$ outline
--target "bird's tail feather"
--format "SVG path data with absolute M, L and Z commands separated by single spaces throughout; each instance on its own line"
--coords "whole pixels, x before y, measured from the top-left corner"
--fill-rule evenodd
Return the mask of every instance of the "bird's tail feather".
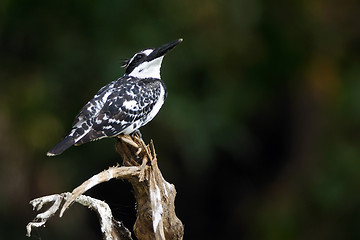
M 74 145 L 75 142 L 72 136 L 66 136 L 63 140 L 50 150 L 48 151 L 47 156 L 55 156 L 60 154 L 73 145 Z

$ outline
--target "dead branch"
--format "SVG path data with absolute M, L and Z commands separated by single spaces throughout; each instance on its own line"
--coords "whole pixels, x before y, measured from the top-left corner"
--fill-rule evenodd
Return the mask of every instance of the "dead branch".
M 114 166 L 95 175 L 73 190 L 72 194 L 66 193 L 48 196 L 31 201 L 30 203 L 40 211 L 44 203 L 53 202 L 53 206 L 43 213 L 37 215 L 34 221 L 28 224 L 27 228 L 29 237 L 31 232 L 31 227 L 37 227 L 44 226 L 45 222 L 59 209 L 62 202 L 65 201 L 59 215 L 61 218 L 65 211 L 73 202 L 77 202 L 94 210 L 98 213 L 100 220 L 102 233 L 105 239 L 131 239 L 130 231 L 112 217 L 111 210 L 105 202 L 82 195 L 86 191 L 99 184 L 110 180 L 114 178 L 119 179 L 126 179 L 132 184 L 137 205 L 137 218 L 134 227 L 134 233 L 139 240 L 148 239 L 183 239 L 184 229 L 182 224 L 175 214 L 175 207 L 174 203 L 176 194 L 175 186 L 165 181 L 158 167 L 156 155 L 152 140 L 149 146 L 145 144 L 141 138 L 127 135 L 119 136 L 116 146 L 116 150 L 121 156 L 123 160 L 123 166 Z M 88 206 L 88 201 L 82 201 L 84 199 L 91 200 Z
M 77 197 L 74 201 L 95 211 L 99 218 L 101 229 L 105 240 L 123 239 L 132 240 L 131 233 L 122 223 L 118 221 L 113 218 L 111 210 L 109 206 L 103 201 L 89 197 L 89 196 L 82 195 Z M 67 201 L 71 197 L 71 193 L 66 192 L 68 193 L 56 194 L 42 197 L 35 199 L 30 202 L 34 209 L 38 211 L 42 209 L 44 205 L 53 204 L 46 211 L 37 215 L 33 221 L 26 226 L 27 232 L 26 236 L 30 237 L 31 235 L 32 228 L 44 227 L 49 218 L 53 216 L 59 209 L 62 202 Z

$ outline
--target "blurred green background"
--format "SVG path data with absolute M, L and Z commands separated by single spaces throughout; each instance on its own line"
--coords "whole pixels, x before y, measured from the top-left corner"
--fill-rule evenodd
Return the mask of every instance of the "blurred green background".
M 37 215 L 28 203 L 33 198 L 71 190 L 94 174 L 121 161 L 114 149 L 114 139 L 107 139 L 71 148 L 57 158 L 47 158 L 45 153 L 66 134 L 80 108 L 104 85 L 122 75 L 121 62 L 143 48 L 154 47 L 181 37 L 185 41 L 165 57 L 162 69 L 162 77 L 168 88 L 168 98 L 158 116 L 141 131 L 145 141 L 154 140 L 160 167 L 165 178 L 177 187 L 176 212 L 185 225 L 185 239 L 360 239 L 360 15 L 359 2 L 354 0 L 313 1 L 217 0 L 132 1 L 128 0 L 80 1 L 2 0 L 0 7 L 0 239 L 25 239 L 25 225 Z M 32 239 L 101 239 L 101 234 L 96 214 L 81 206 L 73 205 L 62 219 L 55 217 L 43 228 L 34 231 Z M 123 181 L 113 181 L 96 187 L 87 194 L 109 202 L 118 220 L 123 220 L 130 229 L 135 220 L 134 202 L 129 184 Z

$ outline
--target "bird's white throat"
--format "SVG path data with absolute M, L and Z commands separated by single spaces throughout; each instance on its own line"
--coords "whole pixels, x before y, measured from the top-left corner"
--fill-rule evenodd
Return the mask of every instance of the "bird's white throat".
M 155 59 L 149 62 L 146 62 L 148 61 L 142 63 L 133 70 L 129 75 L 137 78 L 153 78 L 160 79 L 160 71 L 163 58 L 163 56 L 160 57 Z

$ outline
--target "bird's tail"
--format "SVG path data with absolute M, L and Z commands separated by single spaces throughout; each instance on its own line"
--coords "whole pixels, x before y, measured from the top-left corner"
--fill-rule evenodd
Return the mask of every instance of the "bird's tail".
M 63 140 L 50 150 L 47 152 L 47 156 L 55 156 L 60 154 L 73 145 L 74 145 L 75 141 L 72 136 L 66 136 Z

